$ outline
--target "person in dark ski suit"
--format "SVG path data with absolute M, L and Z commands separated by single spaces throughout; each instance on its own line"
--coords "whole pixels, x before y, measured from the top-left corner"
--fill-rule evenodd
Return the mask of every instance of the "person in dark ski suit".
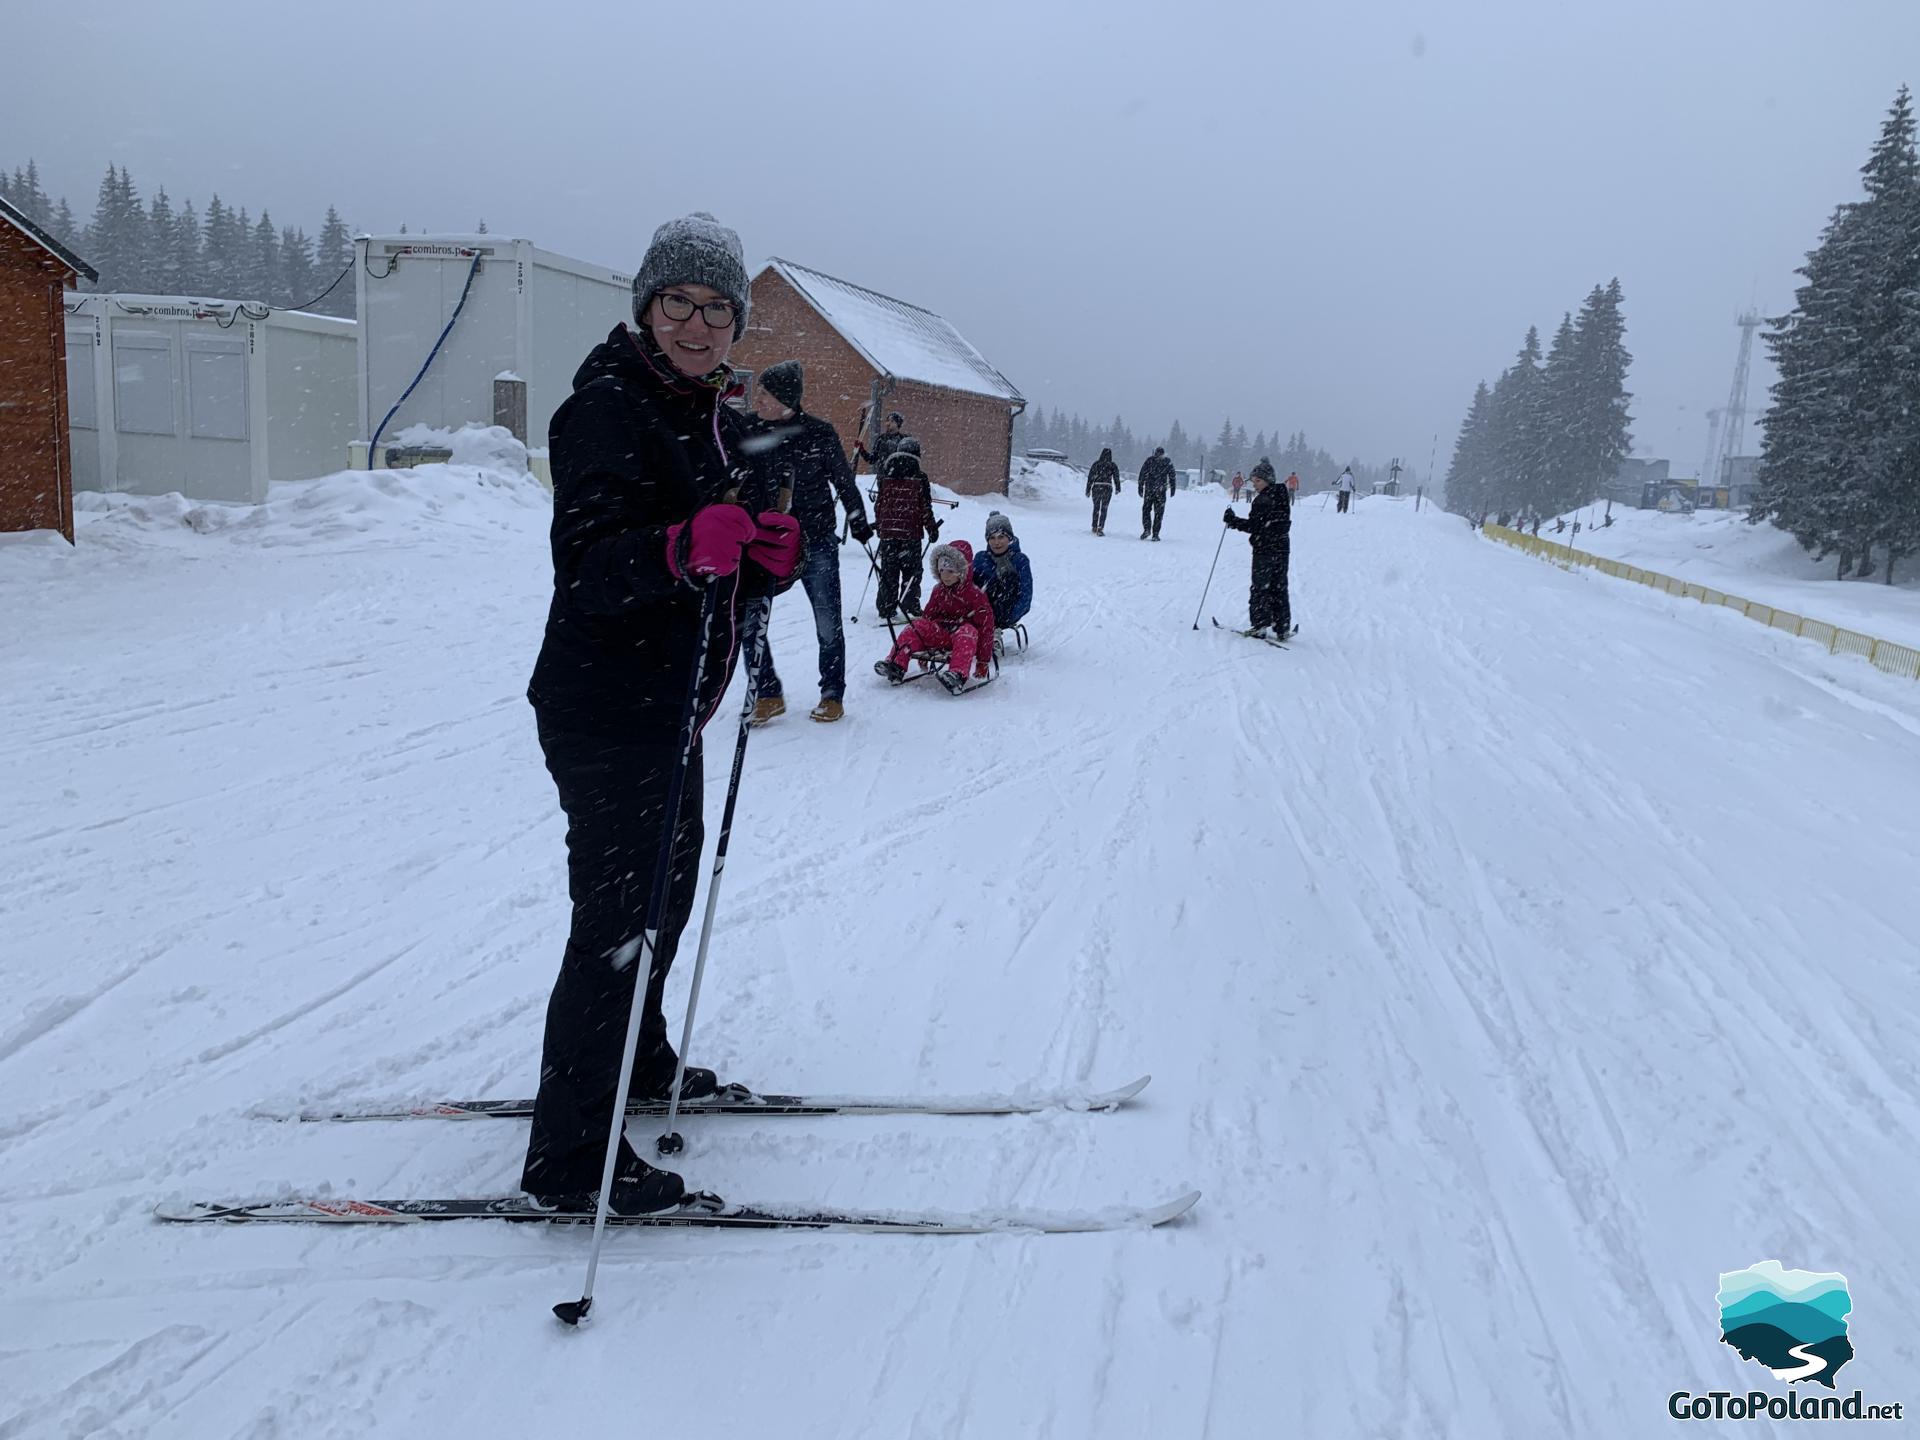
M 987 595 L 994 615 L 996 634 L 1010 630 L 1030 611 L 1033 595 L 1033 583 L 1030 563 L 1021 548 L 1008 516 L 996 511 L 991 512 L 985 526 L 985 548 L 972 559 L 972 579 Z
M 799 522 L 806 550 L 799 577 L 812 606 L 818 643 L 820 701 L 809 714 L 815 721 L 830 722 L 842 718 L 845 687 L 846 647 L 843 623 L 836 498 L 847 515 L 848 532 L 863 548 L 873 535 L 862 499 L 833 425 L 803 411 L 804 371 L 799 361 L 784 361 L 768 367 L 759 376 L 754 405 L 775 447 L 765 455 L 777 487 L 790 493 L 790 512 Z M 761 640 L 755 684 L 756 704 L 753 724 L 764 725 L 785 711 L 782 685 L 776 670 L 770 644 Z
M 1249 599 L 1249 618 L 1253 635 L 1283 639 L 1292 632 L 1287 578 L 1290 542 L 1291 505 L 1284 487 L 1276 484 L 1274 467 L 1263 457 L 1250 474 L 1255 494 L 1248 516 L 1239 517 L 1229 505 L 1223 516 L 1225 525 L 1249 534 L 1252 547 L 1252 576 Z
M 889 457 L 878 485 L 875 518 L 879 542 L 877 597 L 878 613 L 883 621 L 891 621 L 897 608 L 912 618 L 920 613 L 921 536 L 930 543 L 937 542 L 941 527 L 933 512 L 930 481 L 921 468 L 917 444 L 907 436 L 908 444 Z
M 1092 499 L 1092 533 L 1104 536 L 1104 525 L 1112 496 L 1121 483 L 1119 469 L 1113 458 L 1111 448 L 1104 448 L 1100 456 L 1089 469 L 1085 493 Z
M 894 410 L 887 415 L 883 432 L 874 442 L 872 449 L 856 444 L 856 454 L 859 459 L 867 463 L 876 476 L 883 475 L 886 460 L 903 448 L 912 438 L 904 433 L 904 415 Z
M 1175 487 L 1175 469 L 1163 448 L 1156 448 L 1153 455 L 1143 463 L 1137 478 L 1137 489 L 1142 498 L 1142 539 L 1158 540 L 1168 498 Z
M 629 1095 L 665 1098 L 677 1064 L 662 1010 L 663 988 L 696 892 L 703 831 L 699 731 L 720 706 L 735 665 L 741 617 L 790 581 L 802 553 L 799 525 L 776 509 L 770 474 L 747 456 L 741 442 L 752 422 L 725 402 L 736 393 L 725 357 L 747 322 L 749 291 L 739 238 L 709 215 L 697 212 L 659 227 L 633 282 L 633 325 L 620 324 L 587 356 L 551 423 L 553 592 L 542 646 L 528 688 L 544 757 L 566 815 L 571 928 L 547 1012 L 538 1090 L 521 1184 L 543 1206 L 588 1208 L 598 1193 L 635 984 L 644 983 L 642 1019 Z M 670 1207 L 685 1194 L 680 1176 L 646 1165 L 622 1138 L 609 1206 L 623 1215 Z M 653 878 L 669 829 L 675 836 L 669 888 L 654 914 Z M 719 1084 L 712 1070 L 688 1067 L 682 1094 L 711 1093 Z M 688 762 L 679 813 L 666 815 L 671 781 L 684 753 Z M 688 714 L 689 686 L 702 653 L 701 684 Z M 699 618 L 710 595 L 714 612 L 703 634 Z

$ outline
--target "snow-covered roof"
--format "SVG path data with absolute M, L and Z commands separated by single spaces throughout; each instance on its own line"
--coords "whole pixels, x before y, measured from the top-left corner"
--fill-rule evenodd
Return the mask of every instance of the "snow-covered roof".
M 1024 404 L 1019 390 L 947 321 L 931 311 L 773 256 L 761 273 L 772 269 L 794 287 L 876 370 L 893 377 Z
M 0 220 L 10 225 L 75 273 L 90 281 L 98 280 L 97 272 L 94 268 L 3 197 L 0 197 Z

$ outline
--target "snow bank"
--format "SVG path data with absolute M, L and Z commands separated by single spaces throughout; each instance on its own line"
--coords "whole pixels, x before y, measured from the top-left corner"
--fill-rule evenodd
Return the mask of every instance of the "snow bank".
M 1768 524 L 1750 525 L 1741 512 L 1707 511 L 1674 514 L 1613 507 L 1614 526 L 1588 528 L 1587 519 L 1601 514 L 1600 508 L 1579 513 L 1583 523 L 1579 537 L 1543 526 L 1540 536 L 1575 548 L 1902 644 L 1920 646 L 1920 563 L 1910 559 L 1896 569 L 1896 585 L 1889 587 L 1877 579 L 1835 580 L 1836 556 L 1816 562 L 1790 535 Z
M 509 472 L 526 471 L 530 451 L 503 426 L 466 425 L 454 431 L 416 423 L 399 431 L 388 444 L 446 449 L 451 452 L 450 464 Z

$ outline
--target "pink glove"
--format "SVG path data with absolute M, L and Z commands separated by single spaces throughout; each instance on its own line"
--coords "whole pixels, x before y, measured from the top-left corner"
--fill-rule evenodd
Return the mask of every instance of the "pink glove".
M 711 504 L 697 511 L 690 520 L 667 528 L 666 565 L 677 580 L 689 581 L 733 574 L 739 569 L 747 543 L 755 538 L 755 523 L 743 508 L 732 504 Z
M 793 516 L 775 511 L 764 511 L 758 516 L 756 530 L 747 548 L 748 558 L 765 570 L 776 582 L 790 581 L 799 565 L 802 551 L 801 525 Z

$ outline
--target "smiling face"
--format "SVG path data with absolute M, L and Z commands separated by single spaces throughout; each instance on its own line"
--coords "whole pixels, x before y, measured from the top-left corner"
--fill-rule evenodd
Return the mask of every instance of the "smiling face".
M 952 587 L 960 583 L 965 573 L 964 568 L 955 557 L 943 555 L 935 567 L 936 575 L 941 586 Z
M 996 556 L 1004 555 L 1011 547 L 1012 537 L 1004 531 L 995 531 L 987 538 L 987 544 L 990 552 Z
M 794 412 L 779 402 L 765 387 L 756 387 L 752 405 L 755 412 L 762 419 L 773 422 L 783 421 L 791 417 Z
M 690 377 L 705 376 L 726 362 L 734 337 L 732 321 L 718 328 L 708 325 L 703 307 L 715 301 L 726 301 L 728 297 L 710 287 L 690 283 L 665 286 L 647 306 L 648 326 L 656 343 L 676 369 Z M 662 306 L 665 295 L 677 295 L 691 301 L 696 307 L 687 319 L 676 321 L 670 318 Z

